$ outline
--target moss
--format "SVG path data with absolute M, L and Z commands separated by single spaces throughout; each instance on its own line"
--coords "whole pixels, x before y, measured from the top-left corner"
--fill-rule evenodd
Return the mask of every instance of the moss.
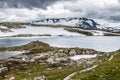
M 82 68 L 83 67 L 75 68 L 68 68 L 58 69 L 58 67 L 51 67 L 50 65 L 46 64 L 41 65 L 37 65 L 33 64 L 35 65 L 30 64 L 30 66 L 29 64 L 27 69 L 23 71 L 23 70 L 18 69 L 14 71 L 16 73 L 12 73 L 10 74 L 14 74 L 16 79 L 17 80 L 25 79 L 26 77 L 26 79 L 31 78 L 32 79 L 37 76 L 44 75 L 49 79 L 47 80 L 55 80 L 60 79 L 61 80 L 65 77 L 71 73 L 75 71 L 81 70 Z M 47 70 L 47 68 L 50 68 L 52 70 Z
M 74 79 L 89 80 L 119 80 L 120 78 L 120 50 L 117 51 L 112 53 L 112 55 L 114 55 L 113 59 L 110 61 L 107 60 L 99 64 L 98 67 L 96 67 L 93 71 L 79 74 L 76 75 L 72 78 Z M 108 58 L 106 57 L 105 57 L 103 58 Z
M 61 80 L 73 72 L 75 72 L 84 69 L 84 62 L 80 67 L 74 66 L 77 64 L 73 64 L 71 68 L 71 66 L 64 66 L 57 64 L 58 65 L 44 64 L 34 64 L 30 63 L 26 65 L 22 65 L 25 63 L 13 62 L 12 66 L 16 66 L 15 69 L 9 71 L 7 74 L 10 75 L 10 74 L 15 75 L 16 80 L 27 79 L 32 79 L 37 76 L 44 75 L 49 79 L 47 80 L 55 80 L 59 79 Z M 119 80 L 120 76 L 120 50 L 117 50 L 119 51 L 108 53 L 115 56 L 114 57 L 111 61 L 108 61 L 108 60 L 110 56 L 106 56 L 106 55 L 98 57 L 95 62 L 95 64 L 99 64 L 99 66 L 90 72 L 75 75 L 73 78 L 73 79 L 90 80 Z M 4 48 L 0 48 L 0 50 L 29 50 L 31 54 L 44 52 L 51 51 L 55 52 L 56 53 L 64 53 L 69 54 L 71 50 L 76 50 L 74 51 L 78 54 L 82 54 L 83 52 L 90 51 L 92 55 L 93 54 L 97 54 L 96 53 L 100 54 L 105 54 L 107 53 L 99 52 L 98 52 L 92 49 L 76 48 L 60 48 L 52 47 L 45 43 L 37 41 L 36 41 L 20 46 L 10 47 Z M 62 69 L 57 68 L 59 67 L 62 67 Z M 102 62 L 99 61 L 101 60 Z
M 9 50 L 10 51 L 14 51 L 27 50 L 36 50 L 34 49 L 38 50 L 36 49 L 41 49 L 41 50 L 45 48 L 47 51 L 47 47 L 48 49 L 52 48 L 47 44 L 42 42 L 36 41 L 32 41 L 34 42 L 31 42 L 27 44 L 21 46 L 7 47 L 2 47 L 1 46 L 0 51 L 4 51 Z
M 39 34 L 35 35 L 31 34 L 17 34 L 19 35 L 14 35 L 9 37 L 26 37 L 39 36 L 52 36 L 49 34 L 41 34 L 43 35 Z
M 15 80 L 21 80 L 21 77 L 23 79 L 28 77 L 28 74 L 24 72 L 16 72 L 15 76 Z
M 104 36 L 120 36 L 120 34 L 116 33 L 104 33 Z
M 87 36 L 92 36 L 94 35 L 90 32 L 83 30 L 82 30 L 78 28 L 77 29 L 73 28 L 63 28 L 68 31 L 73 32 L 79 33 Z
M 4 23 L 0 23 L 1 26 L 5 26 L 9 28 L 9 29 L 14 28 L 26 28 L 21 25 L 30 25 L 30 23 L 26 23 L 16 22 L 2 22 Z

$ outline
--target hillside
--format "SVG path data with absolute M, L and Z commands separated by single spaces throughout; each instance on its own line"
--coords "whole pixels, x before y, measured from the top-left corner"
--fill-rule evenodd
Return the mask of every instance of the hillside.
M 110 53 L 114 56 L 110 58 L 104 62 L 103 62 L 99 64 L 98 65 L 96 68 L 91 71 L 78 74 L 74 76 L 73 77 L 72 79 L 89 80 L 119 80 L 120 78 L 120 50 L 117 51 L 112 53 Z M 102 58 L 104 59 L 108 58 L 106 57 Z
M 75 27 L 86 29 L 97 30 L 95 29 L 100 30 L 98 29 L 111 32 L 120 32 L 120 29 L 118 28 L 114 28 L 118 25 L 111 26 L 107 26 L 100 22 L 104 22 L 103 21 L 86 18 L 80 18 L 76 17 L 78 18 L 48 18 L 42 19 L 35 21 L 31 22 L 34 24 L 39 24 L 54 25 L 63 25 Z
M 41 76 L 49 80 L 58 80 L 56 79 L 63 80 L 75 79 L 88 80 L 111 80 L 119 80 L 120 76 L 119 75 L 120 71 L 119 67 L 120 63 L 120 58 L 119 60 L 120 54 L 120 50 L 114 52 L 110 52 L 106 53 L 107 52 L 102 52 L 96 51 L 92 49 L 76 48 L 62 48 L 52 47 L 45 43 L 39 42 L 40 41 L 36 41 L 20 46 L 8 47 L 0 48 L 0 51 L 20 51 L 18 50 L 22 51 L 27 50 L 27 52 L 22 54 L 11 57 L 5 60 L 1 60 L 0 62 L 3 67 L 0 67 L 1 72 L 3 69 L 5 72 L 4 74 L 4 72 L 0 74 L 0 79 L 9 79 L 13 78 L 16 80 L 20 80 L 27 79 L 27 80 L 31 79 L 40 78 Z M 70 74 L 75 73 L 72 75 Z M 4 76 L 7 75 L 7 77 Z M 71 75 L 70 77 L 68 76 Z M 68 77 L 70 78 L 65 78 Z
M 56 19 L 50 19 L 46 20 L 48 19 L 43 20 L 43 22 L 41 21 L 37 21 L 30 23 L 13 22 L 6 22 L 0 23 L 0 37 L 24 37 L 41 36 L 51 36 L 55 35 L 58 36 L 60 35 L 65 36 L 63 35 L 72 36 L 120 36 L 119 29 L 116 29 L 112 28 L 112 30 L 109 26 L 110 30 L 108 28 L 102 27 L 104 28 L 98 28 L 99 24 L 98 24 L 93 20 L 92 19 L 80 18 L 80 21 L 79 18 L 75 18 L 75 20 L 69 19 L 71 20 L 62 19 L 58 20 L 59 22 L 56 22 Z M 77 23 L 80 22 L 79 26 L 76 25 L 78 25 Z M 71 23 L 70 26 L 68 23 Z M 65 25 L 64 23 L 65 21 L 66 23 Z M 72 23 L 74 26 L 71 25 Z M 52 22 L 53 20 L 54 22 L 54 23 Z M 62 20 L 63 23 L 61 23 Z M 76 23 L 74 23 L 75 21 Z

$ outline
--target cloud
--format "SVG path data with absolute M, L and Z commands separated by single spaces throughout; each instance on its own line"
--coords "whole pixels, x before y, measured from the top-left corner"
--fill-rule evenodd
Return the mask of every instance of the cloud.
M 114 22 L 119 21 L 120 21 L 120 0 L 87 0 L 17 0 L 17 3 L 16 0 L 0 0 L 0 21 L 29 21 L 42 18 L 49 17 L 83 17 L 99 19 L 110 20 Z
M 40 8 L 46 8 L 46 6 L 53 4 L 55 2 L 57 2 L 57 0 L 0 0 L 0 8 L 31 8 L 35 7 Z
M 115 15 L 119 16 L 120 12 L 120 4 L 119 0 L 110 0 L 112 1 L 108 0 L 78 0 L 75 2 L 64 3 L 64 8 L 69 10 L 75 13 L 80 13 L 76 16 L 80 16 L 81 18 L 81 16 L 91 18 L 99 18 L 110 19 L 111 16 L 117 16 Z

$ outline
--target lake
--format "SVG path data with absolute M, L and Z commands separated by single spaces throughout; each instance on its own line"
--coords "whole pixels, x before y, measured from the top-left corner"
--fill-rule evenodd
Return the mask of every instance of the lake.
M 10 57 L 16 56 L 16 55 L 24 53 L 24 51 L 6 51 L 4 52 L 0 52 L 0 60 L 9 58 Z
M 51 46 L 60 47 L 64 47 L 71 48 L 75 47 L 84 48 L 89 48 L 94 49 L 100 51 L 108 52 L 113 51 L 120 49 L 120 37 L 118 36 L 111 37 L 109 36 L 110 37 L 104 36 L 42 36 L 44 37 L 40 36 L 42 37 L 15 37 L 17 38 L 13 37 L 5 38 L 0 38 L 0 47 L 15 46 L 17 46 L 25 44 L 30 42 L 33 41 L 39 40 L 39 41 L 47 43 L 51 45 Z

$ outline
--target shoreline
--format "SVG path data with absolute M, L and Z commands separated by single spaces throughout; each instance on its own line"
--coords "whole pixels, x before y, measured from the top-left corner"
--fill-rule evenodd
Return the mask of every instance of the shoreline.
M 65 75 L 64 77 L 61 73 L 62 78 L 61 76 L 62 80 L 64 78 L 71 73 L 85 69 L 90 67 L 96 64 L 101 63 L 100 61 L 103 59 L 100 58 L 109 57 L 111 56 L 113 52 L 102 52 L 91 49 L 79 48 L 64 48 L 52 47 L 48 44 L 42 42 L 36 41 L 34 41 L 27 44 L 19 46 L 9 47 L 0 47 L 0 51 L 22 51 L 26 50 L 27 52 L 20 54 L 17 55 L 4 60 L 0 60 L 0 62 L 3 67 L 0 67 L 1 70 L 3 75 L 2 76 L 0 79 L 10 79 L 12 77 L 16 78 L 14 77 L 16 76 L 12 76 L 17 72 L 17 73 L 19 72 L 25 69 L 25 73 L 28 70 L 33 70 L 34 68 L 29 68 L 31 67 L 35 67 L 37 69 L 38 69 L 37 67 L 42 68 L 42 66 L 47 66 L 43 68 L 55 72 L 51 69 L 56 69 L 56 71 L 60 71 L 64 70 Z M 77 58 L 72 60 L 71 57 L 74 56 L 72 57 L 80 55 L 84 55 L 83 58 L 78 59 L 78 56 Z M 45 78 L 52 79 L 52 78 L 48 76 L 44 76 L 47 77 Z M 31 76 L 31 78 L 35 78 L 35 76 Z M 88 56 L 89 54 L 91 57 L 90 59 Z M 42 70 L 43 72 L 47 70 Z M 46 73 L 49 74 L 51 77 L 51 75 L 52 74 Z M 21 78 L 24 78 L 19 76 L 21 80 Z M 10 71 L 15 71 L 15 73 L 13 72 Z M 16 70 L 20 70 L 20 71 L 16 71 Z M 52 75 L 53 77 L 55 74 Z M 7 75 L 7 77 L 4 76 Z M 86 59 L 85 57 L 86 54 Z M 65 70 L 67 69 L 68 71 Z M 42 76 L 45 74 L 41 75 Z M 58 78 L 57 76 L 56 79 Z M 104 59 L 102 60 L 104 61 Z M 72 72 L 71 70 L 72 68 Z M 28 71 L 27 73 L 29 73 Z
M 25 26 L 30 26 L 35 28 L 36 27 L 41 27 L 56 28 L 62 28 L 67 31 L 73 33 L 73 32 L 76 33 L 82 34 L 86 36 L 120 36 L 120 33 L 115 33 L 108 31 L 101 30 L 97 29 L 85 29 L 77 27 L 72 26 L 60 25 L 46 24 L 37 24 L 27 23 L 13 22 L 2 22 L 4 23 L 0 23 L 0 26 L 4 27 L 0 29 L 2 33 L 3 32 L 7 32 L 5 33 L 10 32 L 12 32 L 11 28 L 12 29 L 23 29 L 28 28 Z M 20 33 L 22 34 L 17 34 L 12 36 L 20 36 L 18 35 L 22 36 L 26 36 L 28 34 L 24 34 Z M 30 33 L 29 36 L 33 36 L 32 35 L 34 36 L 35 35 Z M 39 34 L 37 35 L 41 35 L 43 34 Z M 50 33 L 49 35 L 51 35 Z

